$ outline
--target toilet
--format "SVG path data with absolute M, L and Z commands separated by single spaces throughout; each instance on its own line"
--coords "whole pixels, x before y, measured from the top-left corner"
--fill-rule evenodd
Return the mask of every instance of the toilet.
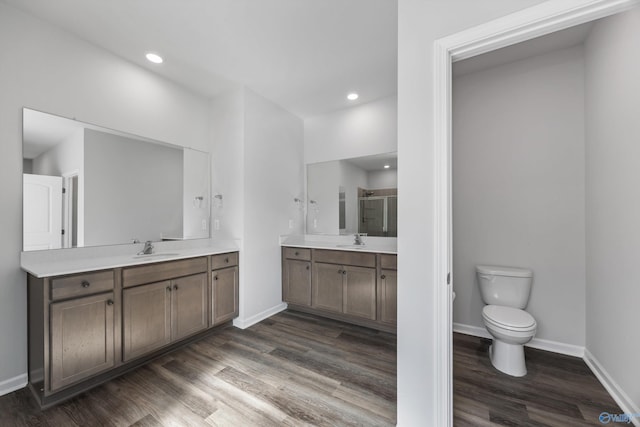
M 517 377 L 523 376 L 527 374 L 524 352 L 524 344 L 528 343 L 535 336 L 537 325 L 535 319 L 524 310 L 528 302 L 534 273 L 530 269 L 510 267 L 478 265 L 476 271 L 481 295 L 485 305 L 482 311 L 483 321 L 488 332 L 494 338 L 489 350 L 491 363 L 498 370 L 506 374 Z

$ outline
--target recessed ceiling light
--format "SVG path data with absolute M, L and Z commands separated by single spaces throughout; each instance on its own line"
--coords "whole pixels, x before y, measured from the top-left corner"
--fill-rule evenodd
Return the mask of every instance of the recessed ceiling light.
M 351 101 L 358 99 L 359 95 L 357 93 L 353 92 L 348 94 L 347 97 L 348 100 L 353 100 Z
M 390 167 L 390 165 L 386 164 L 384 166 L 385 169 L 389 169 Z
M 163 62 L 163 58 L 160 56 L 154 53 L 147 53 L 146 56 L 147 60 L 148 60 L 153 63 L 159 64 Z

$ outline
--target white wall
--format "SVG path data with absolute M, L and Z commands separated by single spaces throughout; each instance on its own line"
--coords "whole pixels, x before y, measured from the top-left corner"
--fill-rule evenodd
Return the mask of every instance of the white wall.
M 398 103 L 398 171 L 399 195 L 398 278 L 399 282 L 398 307 L 398 426 L 434 425 L 435 372 L 434 291 L 432 280 L 434 268 L 434 225 L 433 216 L 435 200 L 433 166 L 434 162 L 433 89 L 433 43 L 437 39 L 538 3 L 536 0 L 487 0 L 480 2 L 472 0 L 399 0 Z M 403 194 L 421 194 L 421 197 L 404 197 Z
M 307 165 L 307 202 L 312 200 L 316 203 L 307 203 L 308 214 L 307 215 L 307 232 L 314 234 L 339 234 L 339 189 L 341 185 L 340 161 L 331 161 Z
M 453 78 L 453 287 L 455 291 L 454 322 L 484 328 L 481 311 L 483 306 L 475 273 L 475 265 L 482 264 L 528 267 L 534 271 L 534 280 L 527 311 L 534 316 L 538 324 L 536 338 L 584 347 L 585 325 L 585 283 L 584 82 L 584 57 L 581 45 Z
M 85 129 L 84 148 L 85 159 L 84 214 L 84 242 L 86 246 L 109 245 L 131 242 L 135 239 L 142 241 L 158 241 L 165 237 L 173 238 L 182 236 L 183 224 L 183 149 L 175 147 L 166 146 L 89 129 Z
M 303 230 L 303 213 L 294 202 L 294 198 L 299 197 L 304 193 L 303 138 L 303 124 L 302 120 L 268 100 L 249 90 L 245 90 L 244 171 L 244 268 L 241 272 L 244 276 L 244 287 L 241 291 L 239 325 L 263 319 L 264 314 L 276 309 L 282 304 L 281 251 L 279 244 L 279 236 L 287 233 L 301 234 Z M 288 228 L 290 220 L 294 228 Z
M 374 171 L 369 171 L 367 179 L 368 181 L 367 188 L 372 189 L 386 189 L 397 188 L 398 184 L 397 179 L 397 169 L 384 169 L 386 170 Z
M 281 289 L 281 263 L 279 236 L 290 233 L 299 234 L 303 232 L 303 213 L 294 202 L 294 198 L 302 198 L 304 193 L 303 150 L 303 124 L 302 120 L 266 99 L 243 87 L 212 100 L 213 142 L 213 192 L 223 194 L 223 206 L 212 209 L 214 224 L 217 219 L 221 229 L 213 231 L 215 237 L 242 239 L 242 249 L 240 255 L 240 315 L 233 323 L 240 327 L 245 327 L 282 308 Z M 290 220 L 293 228 L 289 228 Z
M 638 362 L 640 342 L 637 338 L 638 316 L 638 302 L 640 298 L 637 269 L 640 250 L 640 200 L 638 196 L 638 183 L 640 179 L 640 147 L 638 140 L 640 125 L 638 114 L 640 110 L 640 59 L 637 54 L 640 35 L 640 8 L 596 22 L 586 42 L 586 128 L 587 134 L 586 157 L 587 161 L 586 174 L 587 285 L 586 302 L 587 333 L 586 347 L 623 391 L 631 412 L 640 412 L 640 366 Z
M 160 77 L 26 15 L 0 2 L 0 52 L 2 59 L 0 70 L 0 190 L 3 202 L 0 218 L 4 230 L 0 254 L 0 393 L 23 385 L 26 381 L 27 345 L 26 278 L 19 265 L 19 256 L 22 246 L 22 107 L 28 107 L 152 138 L 203 149 L 208 148 L 208 103 L 203 99 Z
M 211 198 L 212 237 L 219 238 L 231 238 L 240 239 L 244 234 L 244 156 L 245 151 L 244 138 L 244 108 L 245 102 L 243 89 L 228 92 L 211 100 L 210 116 L 212 145 L 211 149 L 212 163 L 211 175 L 212 179 L 212 195 L 220 195 L 222 199 Z
M 392 96 L 320 116 L 309 118 L 304 121 L 304 164 L 372 155 L 397 151 L 397 98 Z

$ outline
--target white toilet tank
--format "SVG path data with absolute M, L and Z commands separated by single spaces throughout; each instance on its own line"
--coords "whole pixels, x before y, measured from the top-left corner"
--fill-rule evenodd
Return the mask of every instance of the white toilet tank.
M 529 299 L 533 275 L 533 270 L 522 268 L 481 265 L 477 265 L 476 269 L 481 295 L 485 304 L 505 306 L 523 309 L 526 307 Z

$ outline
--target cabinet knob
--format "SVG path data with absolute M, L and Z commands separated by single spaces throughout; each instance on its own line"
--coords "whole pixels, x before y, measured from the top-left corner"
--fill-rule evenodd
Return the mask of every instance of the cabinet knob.
M 173 288 L 174 290 L 178 290 L 179 286 L 178 288 L 178 284 L 174 284 Z
M 343 270 L 338 270 L 338 274 L 342 274 L 343 272 Z
M 110 300 L 107 301 L 107 305 L 112 306 L 114 303 L 114 301 L 110 299 Z
M 297 251 L 293 254 L 296 256 L 300 255 L 299 254 L 299 252 Z
M 380 276 L 382 278 L 380 279 L 385 279 L 386 278 L 386 274 L 385 276 L 384 274 Z
M 227 258 L 229 257 L 225 258 L 225 263 L 229 263 L 229 258 Z
M 167 291 L 171 292 L 171 288 L 172 287 L 168 286 L 166 288 Z
M 214 280 L 218 281 L 216 280 L 218 280 L 218 276 L 216 276 L 218 275 L 214 276 Z
M 310 268 L 311 267 L 307 265 L 306 268 L 306 270 L 309 270 Z
M 84 288 L 88 288 L 90 286 L 90 282 L 89 282 L 85 280 L 84 279 L 81 283 L 81 286 Z
M 347 273 L 347 271 L 346 270 L 342 270 L 342 275 L 346 275 Z

